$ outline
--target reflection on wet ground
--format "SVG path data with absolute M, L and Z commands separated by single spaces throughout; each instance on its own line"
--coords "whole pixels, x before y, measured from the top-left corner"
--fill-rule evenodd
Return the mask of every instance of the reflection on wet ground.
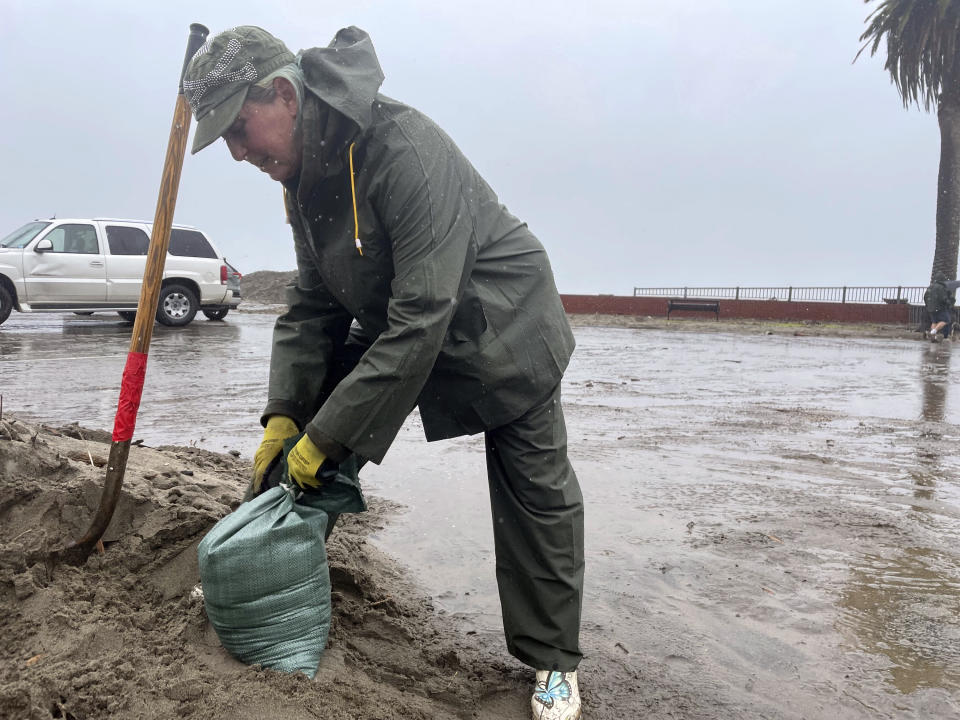
M 614 648 L 636 677 L 709 688 L 732 717 L 825 718 L 960 717 L 960 481 L 960 401 L 955 395 L 960 363 L 951 364 L 952 346 L 900 340 L 778 336 L 577 327 L 578 348 L 563 385 L 570 446 L 587 504 L 588 579 L 584 623 L 585 653 Z M 375 539 L 403 561 L 443 608 L 486 637 L 500 634 L 482 437 L 426 444 L 414 413 L 383 463 L 363 470 L 367 490 L 403 503 L 402 515 Z M 264 401 L 272 315 L 233 313 L 222 324 L 200 320 L 181 330 L 156 327 L 137 435 L 150 444 L 192 444 L 251 457 L 260 438 L 259 413 Z M 110 429 L 131 326 L 107 316 L 14 315 L 0 330 L 0 388 L 6 409 L 26 417 Z
M 938 352 L 933 347 L 926 352 L 921 353 L 920 376 L 922 392 L 922 400 L 921 413 L 924 420 L 932 422 L 941 422 L 945 421 L 946 399 L 950 378 L 951 352 Z

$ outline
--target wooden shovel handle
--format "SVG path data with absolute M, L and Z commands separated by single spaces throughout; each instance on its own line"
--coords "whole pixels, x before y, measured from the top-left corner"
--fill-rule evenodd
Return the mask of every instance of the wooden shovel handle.
M 82 538 L 69 544 L 61 551 L 66 559 L 82 562 L 105 532 L 112 518 L 120 495 L 145 376 L 146 360 L 152 335 L 180 179 L 191 119 L 190 107 L 182 91 L 182 77 L 189 61 L 205 40 L 209 31 L 203 25 L 193 24 L 187 46 L 162 175 L 142 286 L 127 361 L 122 380 L 120 400 L 107 467 L 106 479 L 98 510 L 89 528 Z

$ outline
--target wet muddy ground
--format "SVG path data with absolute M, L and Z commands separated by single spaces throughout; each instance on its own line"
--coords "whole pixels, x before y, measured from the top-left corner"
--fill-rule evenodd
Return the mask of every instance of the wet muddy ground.
M 873 337 L 867 333 L 809 336 L 788 328 L 680 322 L 638 328 L 577 326 L 578 350 L 563 384 L 571 451 L 587 503 L 587 580 L 581 673 L 589 718 L 638 717 L 703 718 L 960 718 L 960 430 L 959 361 L 951 344 L 931 345 L 909 337 Z M 463 640 L 496 652 L 501 643 L 481 438 L 425 444 L 415 415 L 407 422 L 383 464 L 363 470 L 366 491 L 402 505 L 373 537 L 455 622 Z M 193 445 L 250 459 L 259 440 L 272 315 L 234 312 L 222 324 L 199 320 L 183 330 L 156 327 L 137 434 L 148 445 Z M 5 412 L 40 421 L 110 428 L 131 327 L 108 316 L 15 315 L 0 330 L 0 389 Z

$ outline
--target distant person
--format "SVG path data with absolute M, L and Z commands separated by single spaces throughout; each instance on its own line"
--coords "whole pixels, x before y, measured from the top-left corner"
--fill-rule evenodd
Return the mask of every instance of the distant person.
M 960 285 L 960 281 L 948 281 L 944 273 L 938 272 L 924 294 L 924 305 L 930 317 L 931 323 L 927 336 L 931 342 L 937 342 L 941 336 L 946 337 L 951 335 L 953 320 L 953 308 L 955 304 L 955 291 Z
M 254 457 L 256 489 L 285 438 L 307 431 L 287 457 L 291 478 L 303 488 L 317 487 L 320 468 L 351 456 L 380 463 L 409 413 L 418 406 L 428 441 L 484 432 L 502 615 L 508 651 L 537 672 L 531 701 L 534 719 L 573 720 L 581 716 L 577 674 L 584 563 L 583 506 L 579 484 L 569 461 L 559 385 L 575 345 L 545 250 L 526 225 L 509 213 L 450 138 L 425 115 L 378 92 L 383 76 L 369 36 L 354 26 L 339 31 L 330 45 L 292 54 L 281 41 L 259 28 L 244 25 L 211 37 L 190 61 L 183 86 L 198 122 L 192 151 L 196 153 L 222 136 L 235 161 L 247 161 L 283 185 L 287 216 L 292 228 L 299 278 L 288 290 L 288 310 L 275 324 L 263 440 Z

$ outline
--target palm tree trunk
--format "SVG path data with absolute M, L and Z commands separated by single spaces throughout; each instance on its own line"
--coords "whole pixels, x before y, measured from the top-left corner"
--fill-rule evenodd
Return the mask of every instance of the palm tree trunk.
M 936 238 L 935 251 L 930 281 L 940 272 L 948 279 L 955 279 L 957 274 L 958 250 L 960 243 L 960 100 L 953 98 L 941 98 L 938 108 L 938 119 L 941 136 L 941 152 L 938 179 L 938 198 L 936 212 Z

